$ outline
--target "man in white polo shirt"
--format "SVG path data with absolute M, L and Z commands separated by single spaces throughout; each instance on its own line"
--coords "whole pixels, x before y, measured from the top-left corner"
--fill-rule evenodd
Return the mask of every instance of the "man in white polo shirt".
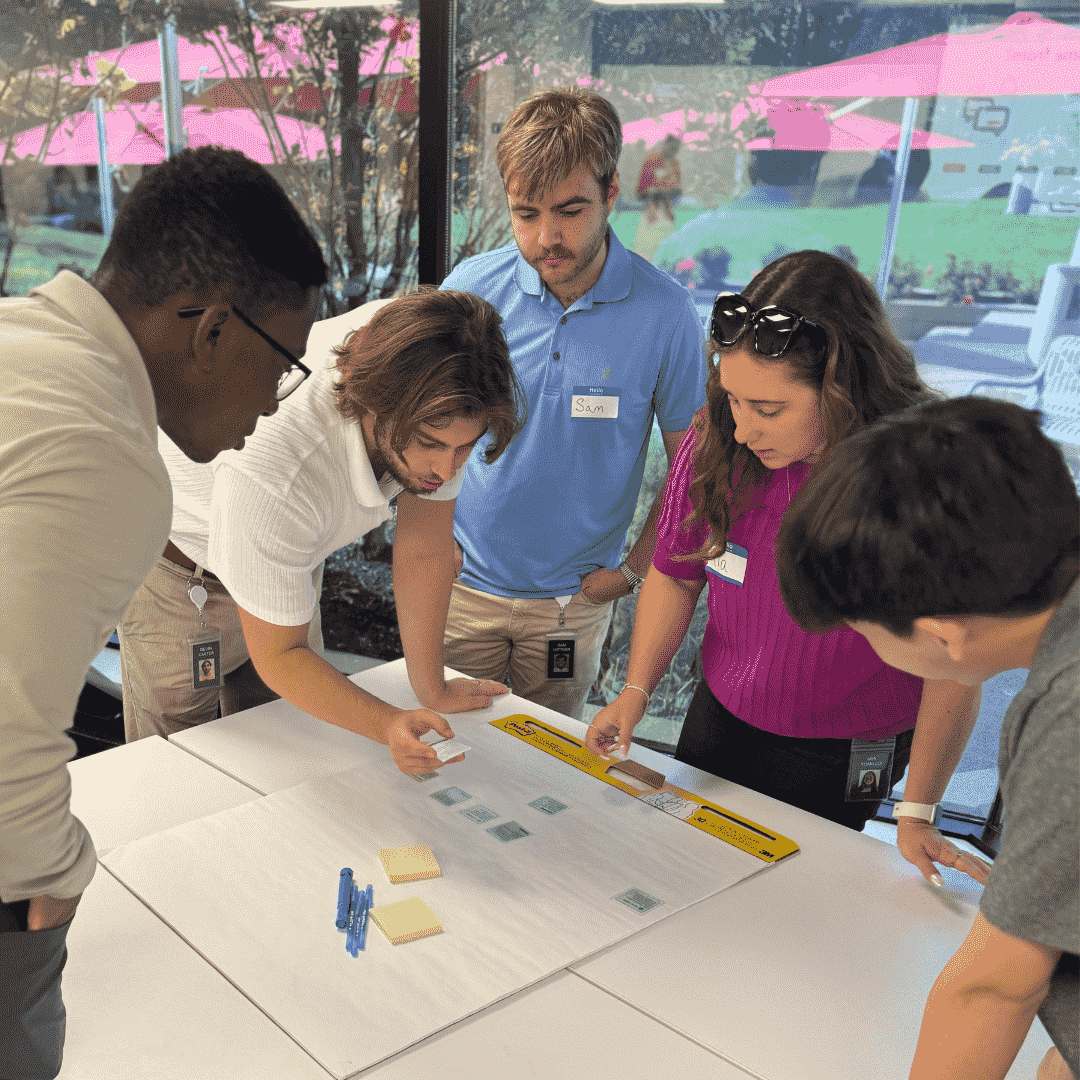
M 162 438 L 160 445 L 175 491 L 171 541 L 124 616 L 120 629 L 127 739 L 180 730 L 279 695 L 310 714 L 388 745 L 402 772 L 422 772 L 438 764 L 434 751 L 417 737 L 432 729 L 449 738 L 452 730 L 434 710 L 451 713 L 484 707 L 506 687 L 492 681 L 443 678 L 442 639 L 454 570 L 452 523 L 465 460 L 482 435 L 491 434 L 489 460 L 497 459 L 521 425 L 521 398 L 495 308 L 469 293 L 426 290 L 395 300 L 373 302 L 314 328 L 305 360 L 314 372 L 247 443 L 243 452 L 226 454 L 212 467 L 193 464 Z M 319 611 L 323 559 L 388 520 L 395 496 L 398 510 L 393 565 L 395 599 L 410 682 L 424 708 L 410 712 L 391 706 L 356 686 L 323 659 Z M 212 659 L 211 675 L 203 678 L 204 659 Z
M 159 423 L 187 456 L 202 462 L 243 441 L 260 418 L 276 410 L 278 389 L 289 373 L 282 356 L 248 325 L 254 322 L 302 353 L 327 269 L 315 240 L 270 173 L 238 152 L 209 148 L 181 153 L 143 179 L 128 196 L 100 265 L 89 283 L 66 271 L 25 297 L 0 300 L 0 619 L 0 1052 L 0 1078 L 26 1080 L 55 1077 L 61 1066 L 66 1016 L 60 993 L 68 927 L 97 862 L 87 829 L 70 812 L 69 762 L 76 747 L 67 735 L 88 668 L 164 544 L 170 513 L 169 479 L 155 443 Z

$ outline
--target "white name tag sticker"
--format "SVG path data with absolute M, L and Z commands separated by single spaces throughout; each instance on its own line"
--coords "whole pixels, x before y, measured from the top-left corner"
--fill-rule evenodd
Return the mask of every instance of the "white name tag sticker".
M 571 397 L 570 418 L 609 420 L 617 419 L 618 415 L 620 389 L 615 387 L 575 386 Z
M 706 570 L 725 581 L 743 587 L 748 560 L 748 551 L 741 546 L 728 542 L 725 553 L 711 560 L 706 563 Z

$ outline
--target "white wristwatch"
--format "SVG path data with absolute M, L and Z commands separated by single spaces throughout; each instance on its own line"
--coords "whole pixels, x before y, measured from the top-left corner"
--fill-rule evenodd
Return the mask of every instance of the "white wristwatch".
M 891 815 L 898 819 L 902 817 L 913 817 L 927 822 L 936 827 L 940 821 L 941 813 L 941 803 L 927 804 L 902 801 L 895 804 Z

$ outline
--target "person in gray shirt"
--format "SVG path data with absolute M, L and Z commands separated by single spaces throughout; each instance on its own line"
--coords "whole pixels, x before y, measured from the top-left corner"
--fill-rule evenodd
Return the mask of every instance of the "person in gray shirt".
M 1074 1080 L 1080 1068 L 1078 974 L 1080 947 L 1080 859 L 1080 499 L 1060 451 L 1039 431 L 1038 414 L 1009 403 L 972 397 L 919 405 L 879 421 L 839 444 L 814 472 L 787 512 L 776 551 L 780 590 L 793 619 L 806 630 L 819 631 L 846 624 L 864 635 L 883 661 L 914 674 L 975 685 L 1006 669 L 1028 668 L 1028 679 L 1003 718 L 998 767 L 1005 818 L 1001 841 L 971 932 L 935 982 L 926 1005 L 910 1080 L 1003 1079 L 1038 1014 L 1054 1044 L 1039 1067 L 1038 1080 Z

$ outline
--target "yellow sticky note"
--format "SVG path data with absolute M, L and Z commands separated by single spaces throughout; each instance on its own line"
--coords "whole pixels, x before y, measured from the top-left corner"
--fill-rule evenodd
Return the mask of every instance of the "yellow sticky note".
M 402 883 L 439 877 L 441 873 L 439 866 L 430 848 L 425 844 L 378 850 L 378 857 L 388 878 L 391 883 Z
M 438 918 L 420 897 L 412 897 L 407 899 L 371 909 L 369 916 L 393 945 L 399 944 L 442 932 L 443 928 Z

